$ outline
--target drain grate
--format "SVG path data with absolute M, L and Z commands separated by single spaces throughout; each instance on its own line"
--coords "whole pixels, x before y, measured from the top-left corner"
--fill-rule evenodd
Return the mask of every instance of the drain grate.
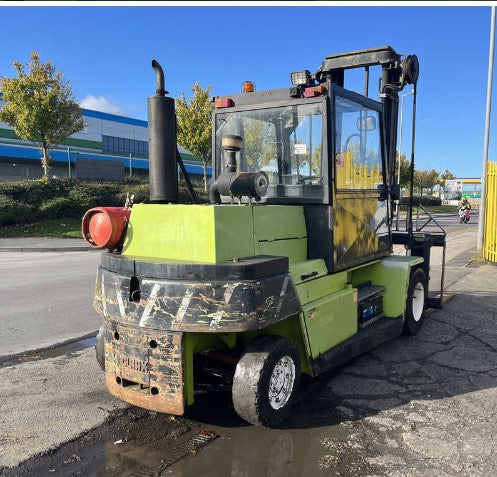
M 206 429 L 197 430 L 194 435 L 179 445 L 172 448 L 162 462 L 161 471 L 175 463 L 188 455 L 194 455 L 207 444 L 219 437 L 216 433 Z
M 154 477 L 159 474 L 156 473 L 156 472 L 144 470 L 134 470 L 130 476 L 131 477 Z

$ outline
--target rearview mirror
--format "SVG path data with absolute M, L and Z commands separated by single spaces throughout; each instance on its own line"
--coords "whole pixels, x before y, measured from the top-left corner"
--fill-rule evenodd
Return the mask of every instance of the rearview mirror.
M 376 129 L 376 118 L 373 116 L 365 116 L 357 119 L 357 126 L 358 130 L 363 131 L 371 131 Z

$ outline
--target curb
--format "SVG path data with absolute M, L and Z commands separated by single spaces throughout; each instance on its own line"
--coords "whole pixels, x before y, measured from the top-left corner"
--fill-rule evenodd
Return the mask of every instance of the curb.
M 95 337 L 98 333 L 98 328 L 97 330 L 84 334 L 83 336 L 70 338 L 61 342 L 59 342 L 42 347 L 23 351 L 11 354 L 5 355 L 0 356 L 0 368 L 3 367 L 11 361 L 15 361 L 21 358 L 27 358 L 40 353 L 52 350 L 70 345 L 78 342 L 84 340 L 89 339 Z
M 0 252 L 65 252 L 88 251 L 93 251 L 93 249 L 87 246 L 65 246 L 57 247 L 53 246 L 43 247 L 32 247 L 26 246 L 28 247 L 0 247 Z

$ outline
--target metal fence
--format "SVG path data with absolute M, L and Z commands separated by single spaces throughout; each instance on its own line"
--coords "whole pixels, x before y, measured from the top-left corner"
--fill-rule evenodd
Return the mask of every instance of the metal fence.
M 487 166 L 486 187 L 485 225 L 483 252 L 484 258 L 489 261 L 497 262 L 497 162 L 488 162 Z

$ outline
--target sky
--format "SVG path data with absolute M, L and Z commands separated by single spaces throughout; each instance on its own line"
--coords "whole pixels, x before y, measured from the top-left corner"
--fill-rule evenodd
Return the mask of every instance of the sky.
M 416 167 L 440 170 L 450 169 L 458 177 L 481 177 L 483 148 L 490 26 L 490 7 L 352 7 L 318 6 L 175 7 L 167 6 L 62 7 L 56 6 L 30 7 L 4 7 L 0 8 L 2 38 L 0 53 L 0 76 L 14 76 L 12 61 L 26 62 L 32 50 L 39 51 L 43 60 L 51 59 L 71 83 L 82 106 L 141 119 L 147 119 L 146 98 L 155 93 L 155 78 L 149 62 L 155 57 L 162 65 L 166 76 L 166 89 L 176 98 L 184 91 L 188 97 L 191 86 L 197 81 L 204 87 L 212 85 L 212 95 L 238 93 L 242 82 L 251 79 L 259 90 L 289 87 L 289 74 L 305 68 L 315 72 L 326 55 L 390 44 L 398 53 L 417 54 L 420 62 L 416 139 Z M 402 152 L 410 156 L 411 108 L 412 96 L 405 96 Z M 497 107 L 493 108 L 489 160 L 497 160 Z M 352 73 L 346 76 L 346 87 L 362 92 L 363 84 L 362 76 Z M 377 72 L 372 72 L 370 95 L 377 100 Z M 402 93 L 411 91 L 409 85 Z

